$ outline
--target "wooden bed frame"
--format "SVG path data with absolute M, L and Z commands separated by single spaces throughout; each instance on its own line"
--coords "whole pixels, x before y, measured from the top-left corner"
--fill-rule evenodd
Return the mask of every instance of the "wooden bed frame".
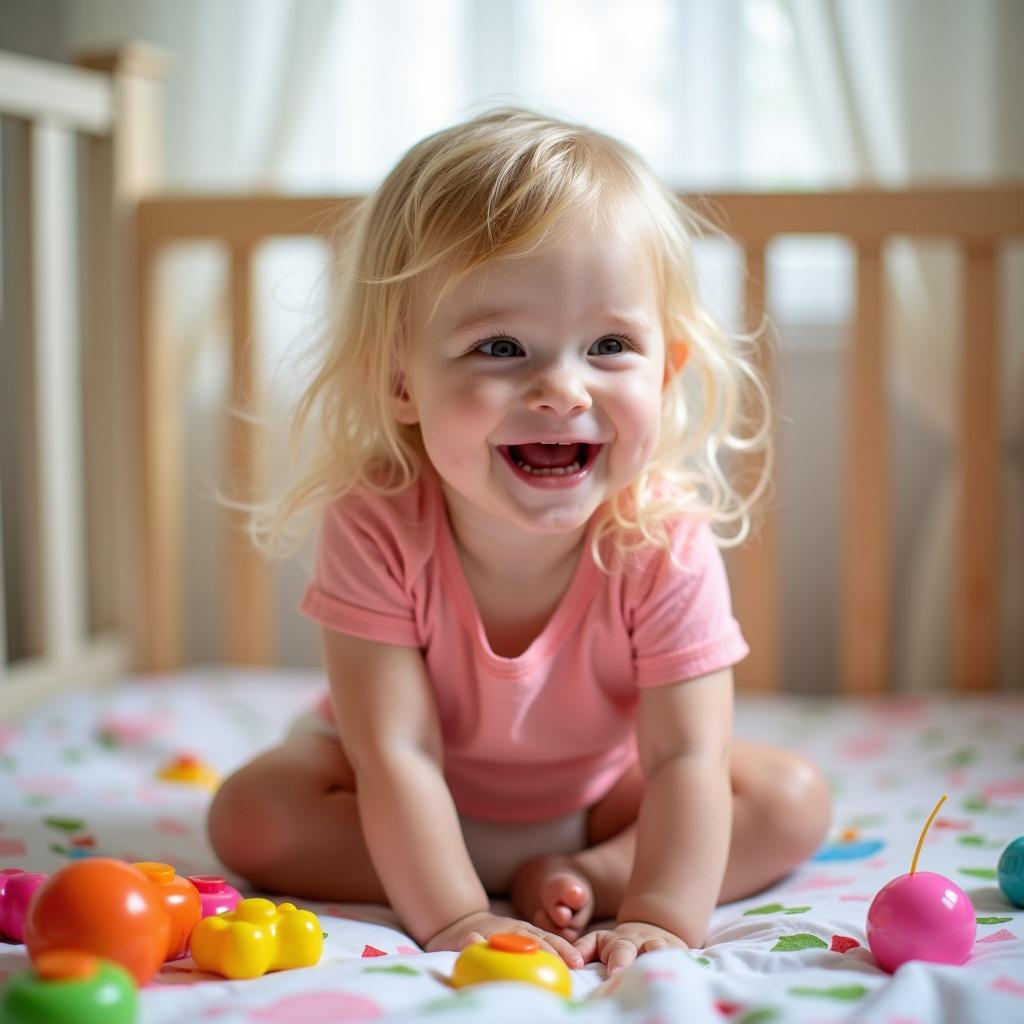
M 157 190 L 160 54 L 132 45 L 118 52 L 86 58 L 76 68 L 0 53 L 0 109 L 24 136 L 29 284 L 33 314 L 29 336 L 15 339 L 33 353 L 34 432 L 20 448 L 36 467 L 36 493 L 13 498 L 40 513 L 18 545 L 31 553 L 40 570 L 26 586 L 36 592 L 5 595 L 30 607 L 36 655 L 10 662 L 0 637 L 0 715 L 44 699 L 55 690 L 116 678 L 127 670 L 172 669 L 183 663 L 182 394 L 156 269 L 168 247 L 183 240 L 213 240 L 230 254 L 232 400 L 251 399 L 258 378 L 259 326 L 253 319 L 253 258 L 259 247 L 271 237 L 325 235 L 337 210 L 352 197 L 256 195 L 163 195 Z M 767 245 L 782 234 L 844 235 L 857 253 L 856 309 L 851 326 L 846 416 L 850 423 L 843 502 L 839 675 L 845 693 L 877 693 L 889 690 L 891 571 L 888 487 L 890 451 L 884 373 L 882 248 L 892 236 L 952 238 L 964 254 L 963 362 L 957 455 L 960 480 L 951 645 L 954 685 L 959 690 L 992 689 L 998 684 L 999 568 L 998 356 L 1000 331 L 998 259 L 1008 239 L 1024 235 L 1024 186 L 851 191 L 801 194 L 719 193 L 704 197 L 747 256 L 746 318 L 751 325 L 762 320 Z M 737 680 L 744 689 L 780 689 L 779 564 L 776 522 L 770 513 L 756 539 L 729 557 L 736 610 L 755 655 L 740 667 Z M 236 528 L 226 532 L 225 661 L 250 664 L 273 663 L 272 568 L 263 563 Z M 254 494 L 265 462 L 258 433 L 235 419 L 227 453 L 228 474 Z M 76 201 L 81 205 L 82 259 L 76 262 L 71 217 Z M 65 307 L 76 288 L 85 298 L 80 332 Z M 73 175 L 76 136 L 85 185 Z

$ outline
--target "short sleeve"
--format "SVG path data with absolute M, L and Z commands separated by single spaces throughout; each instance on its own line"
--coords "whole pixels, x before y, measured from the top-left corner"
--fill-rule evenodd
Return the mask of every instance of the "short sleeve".
M 409 570 L 410 558 L 399 531 L 395 529 L 384 498 L 348 496 L 337 501 L 326 509 L 320 524 L 313 577 L 300 603 L 300 610 L 315 621 L 343 633 L 374 641 L 409 646 L 420 646 Z
M 728 582 L 722 557 L 710 528 L 704 523 L 688 521 L 676 525 L 673 535 L 674 560 L 667 551 L 659 550 L 637 578 L 631 591 L 632 605 L 626 608 L 631 629 L 636 686 L 643 688 L 691 679 L 731 666 L 750 653 L 732 612 Z

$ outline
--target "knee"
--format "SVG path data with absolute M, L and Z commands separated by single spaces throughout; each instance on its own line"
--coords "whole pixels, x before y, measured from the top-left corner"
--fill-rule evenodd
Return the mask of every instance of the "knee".
M 799 862 L 813 855 L 825 840 L 831 820 L 831 797 L 828 783 L 820 769 L 807 759 L 789 752 L 780 752 L 780 762 L 771 777 L 767 803 L 770 820 L 770 831 L 785 848 L 793 862 Z
M 257 884 L 266 870 L 279 861 L 284 854 L 289 832 L 284 808 L 278 806 L 272 795 L 272 789 L 244 768 L 225 780 L 216 793 L 210 806 L 207 819 L 207 829 L 210 841 L 217 856 L 228 869 Z

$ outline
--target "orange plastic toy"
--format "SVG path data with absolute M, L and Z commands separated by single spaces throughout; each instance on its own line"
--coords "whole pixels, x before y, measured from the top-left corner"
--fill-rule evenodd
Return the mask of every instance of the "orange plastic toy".
M 171 865 L 158 862 L 138 862 L 133 865 L 155 884 L 168 911 L 170 922 L 170 937 L 165 959 L 170 960 L 180 959 L 187 954 L 189 940 L 192 930 L 202 917 L 202 906 L 199 892 L 190 881 L 177 874 Z
M 36 893 L 28 912 L 25 931 L 25 942 L 33 962 L 43 953 L 57 949 L 78 949 L 114 960 L 126 968 L 141 986 L 152 977 L 166 958 L 172 930 L 170 916 L 159 889 L 144 873 L 126 862 L 104 858 L 91 858 L 74 862 L 57 871 Z

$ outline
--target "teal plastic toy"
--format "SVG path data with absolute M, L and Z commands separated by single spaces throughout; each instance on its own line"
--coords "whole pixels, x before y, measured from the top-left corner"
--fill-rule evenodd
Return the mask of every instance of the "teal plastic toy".
M 1004 851 L 999 860 L 997 870 L 999 885 L 1009 901 L 1017 907 L 1024 908 L 1024 835 L 1011 842 Z
M 137 1017 L 137 988 L 133 976 L 117 963 L 77 950 L 54 950 L 35 957 L 34 970 L 21 972 L 10 979 L 0 999 L 0 1024 L 135 1024 Z

